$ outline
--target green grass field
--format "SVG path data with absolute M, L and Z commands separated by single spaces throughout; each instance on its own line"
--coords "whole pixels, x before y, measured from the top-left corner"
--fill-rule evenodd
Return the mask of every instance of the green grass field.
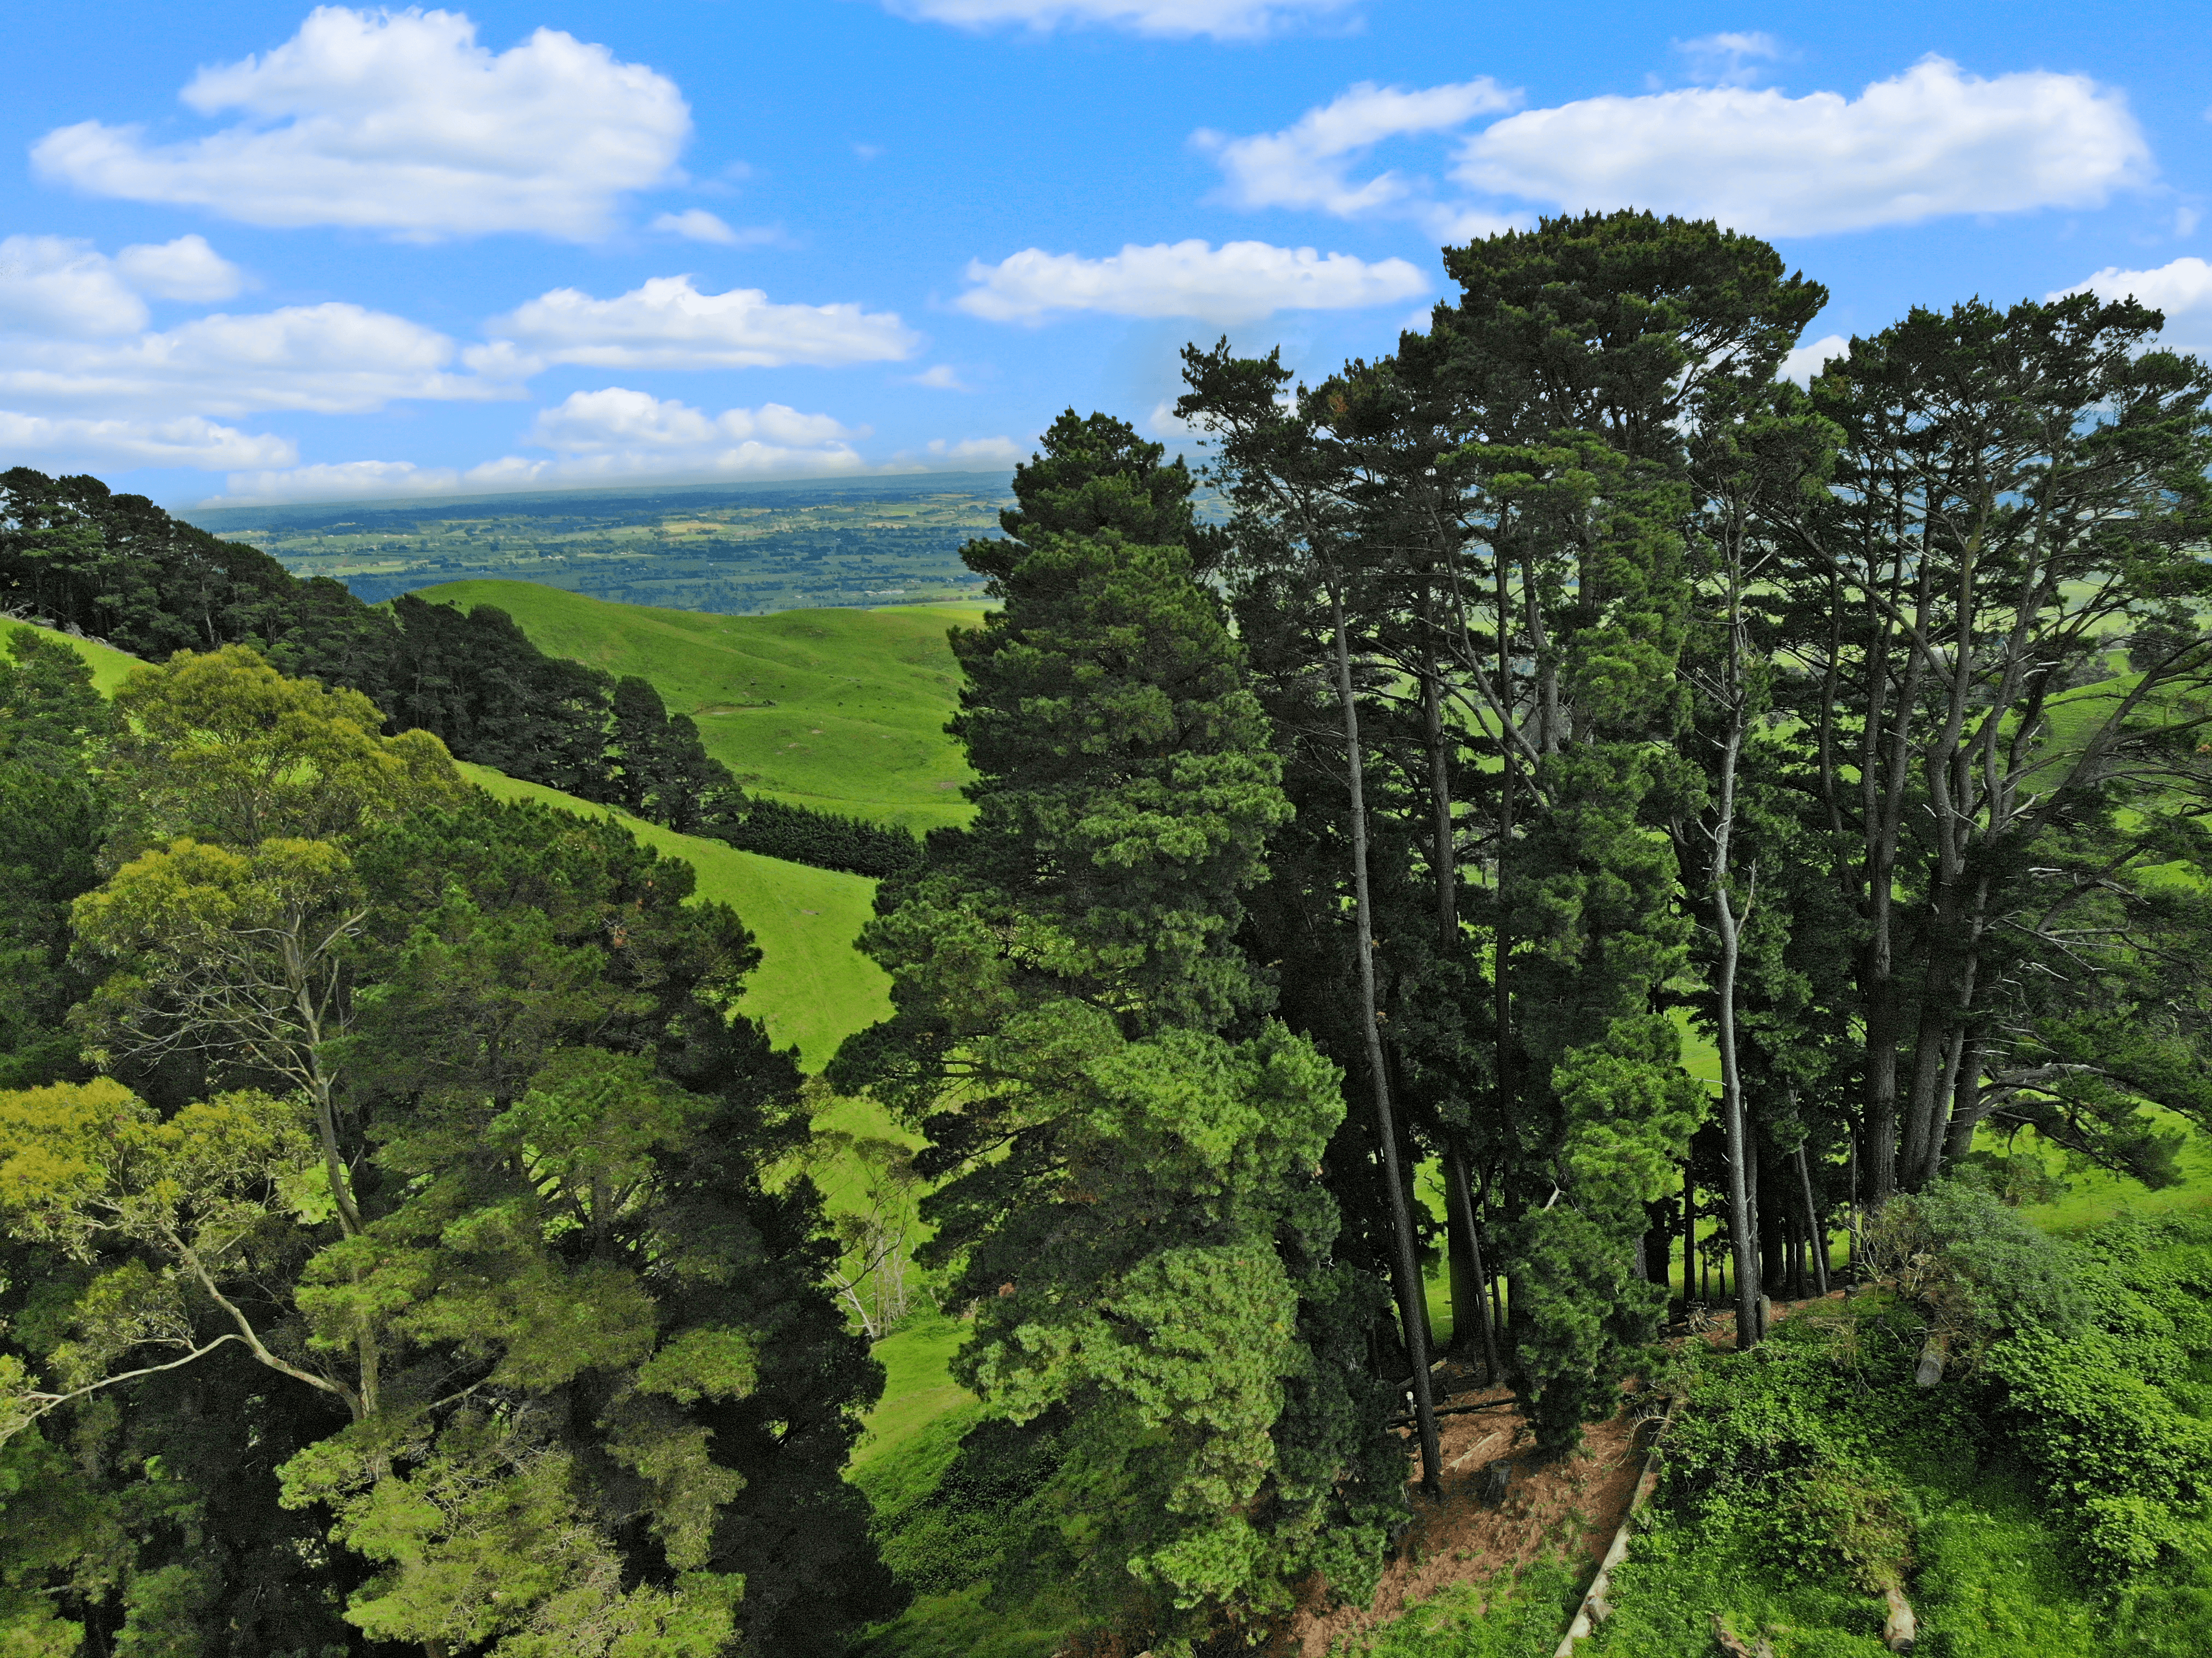
M 972 774 L 943 726 L 957 701 L 958 671 L 945 640 L 947 629 L 980 617 L 982 605 L 805 610 L 750 617 L 622 605 L 526 582 L 475 580 L 424 588 L 421 598 L 465 608 L 488 603 L 508 612 L 540 649 L 618 675 L 635 674 L 653 683 L 671 710 L 694 717 L 708 749 L 749 789 L 797 805 L 900 824 L 915 831 L 966 822 L 971 811 L 957 791 Z
M 501 799 L 534 799 L 586 816 L 612 816 L 641 841 L 693 865 L 700 898 L 727 903 L 752 932 L 763 954 L 741 1007 L 761 1020 L 778 1046 L 797 1045 L 806 1070 L 819 1070 L 846 1035 L 889 1016 L 889 977 L 853 946 L 871 908 L 875 883 L 867 878 L 813 868 L 737 850 L 720 841 L 677 834 L 609 807 L 595 806 L 555 790 L 511 778 L 489 768 L 463 763 L 460 769 L 474 782 Z
M 130 671 L 144 665 L 137 658 L 97 641 L 75 637 L 32 623 L 19 622 L 5 624 L 9 627 L 22 627 L 75 650 L 91 667 L 94 688 L 104 695 L 112 695 Z

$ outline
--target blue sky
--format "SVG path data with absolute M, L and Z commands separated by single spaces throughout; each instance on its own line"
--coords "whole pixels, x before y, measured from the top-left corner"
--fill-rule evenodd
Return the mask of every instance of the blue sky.
M 449 11 L 111 2 L 102 8 L 14 8 L 9 99 L 0 114 L 0 464 L 94 473 L 170 505 L 1009 465 L 1060 407 L 1106 408 L 1170 438 L 1178 345 L 1224 333 L 1315 374 L 1386 350 L 1444 289 L 1437 247 L 1565 208 L 1653 207 L 1761 233 L 1833 294 L 1807 344 L 1884 326 L 1912 304 L 2041 295 L 2087 282 L 2162 304 L 2178 343 L 2212 353 L 2212 20 L 2202 7 L 1498 5 L 1358 0 L 666 0 L 647 5 L 485 3 Z

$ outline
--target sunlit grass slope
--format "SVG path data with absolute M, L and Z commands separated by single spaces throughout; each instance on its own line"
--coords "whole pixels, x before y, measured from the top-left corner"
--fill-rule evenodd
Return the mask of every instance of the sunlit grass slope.
M 0 631 L 16 627 L 28 627 L 34 632 L 73 649 L 90 666 L 94 688 L 104 695 L 112 695 L 132 669 L 143 665 L 141 659 L 97 641 L 67 635 L 60 632 L 27 623 L 9 622 L 0 624 Z
M 720 841 L 677 834 L 608 807 L 597 806 L 551 789 L 514 779 L 489 768 L 464 763 L 460 768 L 471 780 L 501 799 L 531 799 L 587 816 L 615 816 L 637 839 L 693 865 L 700 898 L 726 902 L 752 932 L 763 954 L 741 1007 L 763 1021 L 777 1046 L 798 1045 L 805 1068 L 813 1072 L 825 1064 L 846 1035 L 889 1016 L 889 977 L 852 946 L 872 908 L 874 882 L 866 878 L 817 869 L 734 849 Z
M 466 608 L 488 603 L 508 612 L 540 649 L 619 675 L 636 674 L 653 683 L 672 711 L 693 716 L 708 749 L 749 788 L 791 803 L 901 824 L 916 831 L 966 822 L 970 810 L 957 791 L 970 774 L 957 747 L 942 729 L 957 704 L 958 672 L 945 636 L 949 627 L 980 616 L 982 606 L 911 606 L 883 610 L 826 609 L 734 616 L 620 604 L 526 582 L 472 580 L 423 588 L 421 598 Z

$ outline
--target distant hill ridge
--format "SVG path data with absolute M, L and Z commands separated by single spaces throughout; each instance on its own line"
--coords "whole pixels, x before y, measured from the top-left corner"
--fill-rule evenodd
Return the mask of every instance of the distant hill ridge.
M 1010 493 L 1011 470 L 995 471 L 873 475 L 794 480 L 586 488 L 561 490 L 319 501 L 228 507 L 215 505 L 172 508 L 172 516 L 221 536 L 265 526 L 303 528 L 352 521 L 453 516 L 454 509 L 489 506 L 508 514 L 566 515 L 604 507 L 610 511 L 637 512 L 656 507 L 686 509 L 721 504 L 801 505 L 823 499 L 898 499 L 954 491 L 992 495 Z

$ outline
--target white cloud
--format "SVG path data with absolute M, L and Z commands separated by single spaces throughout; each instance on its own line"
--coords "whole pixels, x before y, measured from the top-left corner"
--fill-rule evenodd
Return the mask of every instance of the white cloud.
M 1150 36 L 1253 39 L 1345 10 L 1352 0 L 885 0 L 890 9 L 902 15 L 976 29 L 1012 24 L 1042 32 L 1064 26 L 1098 25 Z
M 86 241 L 51 236 L 11 235 L 0 241 L 0 332 L 58 336 L 80 339 L 127 333 L 144 327 L 149 317 L 146 304 L 107 258 Z
M 113 264 L 123 279 L 142 294 L 179 301 L 210 302 L 232 298 L 246 286 L 243 271 L 217 254 L 202 236 L 190 234 L 164 244 L 125 246 L 117 255 Z
M 0 334 L 15 332 L 82 338 L 129 333 L 144 328 L 149 317 L 142 296 L 201 301 L 228 298 L 243 287 L 243 274 L 195 234 L 165 244 L 127 246 L 111 259 L 85 240 L 50 236 L 12 235 L 0 240 Z
M 1194 134 L 1193 143 L 1216 155 L 1226 178 L 1221 198 L 1240 208 L 1283 207 L 1318 210 L 1345 217 L 1389 207 L 1405 200 L 1415 188 L 1396 173 L 1386 172 L 1354 184 L 1347 176 L 1350 162 L 1388 138 L 1450 131 L 1476 117 L 1516 107 L 1520 95 L 1484 78 L 1418 90 L 1358 82 L 1328 104 L 1311 109 L 1282 131 L 1236 138 L 1206 129 Z
M 1807 386 L 1828 361 L 1845 356 L 1849 350 L 1849 341 L 1842 335 L 1828 335 L 1813 342 L 1797 346 L 1785 355 L 1778 367 L 1778 377 Z
M 1429 206 L 1420 214 L 1421 222 L 1432 238 L 1442 246 L 1455 246 L 1486 239 L 1509 231 L 1531 228 L 1533 216 L 1526 213 L 1506 214 L 1483 208 L 1437 203 Z
M 291 440 L 274 435 L 249 434 L 196 416 L 151 422 L 121 419 L 54 418 L 0 410 L 0 450 L 18 464 L 39 459 L 63 471 L 106 466 L 194 467 L 205 470 L 289 465 L 297 457 Z
M 425 468 L 410 462 L 356 461 L 251 471 L 234 471 L 226 481 L 226 493 L 199 503 L 204 506 L 261 505 L 305 500 L 343 500 L 418 496 L 459 493 L 464 473 L 453 468 Z
M 1783 55 L 1781 46 L 1774 37 L 1764 32 L 1722 32 L 1676 44 L 1675 50 L 1686 60 L 1692 79 L 1704 85 L 1746 86 L 1763 75 L 1759 64 L 1778 59 Z
M 908 379 L 908 383 L 928 388 L 957 391 L 968 391 L 973 389 L 961 381 L 957 371 L 950 365 L 938 364 Z
M 1205 430 L 1185 421 L 1176 414 L 1176 399 L 1164 398 L 1157 401 L 1146 420 L 1146 428 L 1153 438 L 1171 440 L 1195 440 L 1206 438 L 1208 434 Z
M 1899 76 L 1868 86 L 1856 100 L 1827 91 L 1798 98 L 1733 87 L 1683 89 L 1638 97 L 1606 96 L 1510 116 L 1470 138 L 1462 149 L 1455 176 L 1480 190 L 1559 203 L 1571 209 L 1635 206 L 1716 219 L 1737 230 L 1767 235 L 1808 234 L 1917 222 L 1942 215 L 2101 204 L 2113 190 L 2144 182 L 2151 172 L 2148 147 L 2121 94 L 2082 76 L 2026 71 L 1983 80 L 1933 56 Z
M 621 197 L 665 180 L 691 128 L 689 110 L 672 80 L 559 31 L 540 28 L 524 43 L 500 54 L 477 45 L 475 23 L 455 11 L 368 11 L 325 5 L 312 12 L 294 38 L 264 54 L 201 70 L 180 95 L 202 115 L 236 110 L 246 118 L 206 137 L 169 145 L 149 144 L 141 127 L 88 121 L 50 131 L 31 151 L 38 172 L 94 194 L 208 209 L 239 221 L 268 226 L 335 225 L 381 230 L 420 241 L 514 230 L 585 241 L 606 234 Z
M 1127 246 L 1117 254 L 1097 260 L 1030 248 L 991 265 L 972 260 L 965 275 L 973 286 L 956 301 L 959 307 L 989 320 L 1036 323 L 1055 311 L 1092 311 L 1140 318 L 1192 317 L 1224 325 L 1256 320 L 1279 310 L 1351 308 L 1391 302 L 1423 294 L 1431 284 L 1413 265 L 1398 258 L 1371 264 L 1341 252 L 1322 256 L 1310 247 L 1286 249 L 1256 241 L 1231 242 L 1218 249 L 1195 238 L 1171 245 Z
M 758 288 L 702 295 L 689 275 L 650 279 L 639 288 L 611 300 L 599 300 L 574 288 L 555 289 L 487 325 L 494 343 L 470 352 L 467 361 L 481 373 L 521 377 L 555 362 L 612 369 L 743 367 L 802 364 L 833 366 L 908 357 L 921 342 L 894 313 L 866 313 L 852 303 L 820 306 L 772 304 Z
M 739 244 L 741 234 L 718 216 L 704 209 L 694 208 L 678 212 L 663 212 L 652 220 L 649 228 L 698 241 L 728 246 Z
M 0 361 L 0 405 L 100 416 L 235 415 L 256 410 L 283 409 L 328 413 L 367 411 L 401 398 L 469 399 L 506 395 L 505 387 L 447 372 L 455 345 L 444 335 L 401 318 L 345 303 L 333 302 L 246 315 L 211 314 L 167 330 L 122 339 L 84 340 L 32 337 L 10 340 Z
M 954 440 L 931 440 L 926 446 L 927 454 L 934 464 L 971 470 L 993 470 L 1012 467 L 1027 458 L 1024 446 L 1003 435 L 987 438 Z
M 559 404 L 540 411 L 524 443 L 554 452 L 554 459 L 507 456 L 466 469 L 421 467 L 413 463 L 366 460 L 233 473 L 224 495 L 208 504 L 245 505 L 307 499 L 342 499 L 520 490 L 641 477 L 763 477 L 856 473 L 867 470 L 851 442 L 867 428 L 850 428 L 826 415 L 806 414 L 777 404 L 708 415 L 696 408 L 623 387 L 573 394 Z
M 2158 343 L 2168 349 L 2212 355 L 2212 264 L 2197 257 L 2183 257 L 2160 267 L 2145 270 L 2103 269 L 2064 293 L 2091 292 L 2109 301 L 2130 296 L 2165 313 L 2166 325 Z
M 623 388 L 574 392 L 561 404 L 540 413 L 526 441 L 568 456 L 611 458 L 623 466 L 647 458 L 678 457 L 718 472 L 761 470 L 747 455 L 766 445 L 786 457 L 805 452 L 816 463 L 827 459 L 858 465 L 848 440 L 861 434 L 826 415 L 800 413 L 783 404 L 768 404 L 757 410 L 732 409 L 713 417 L 691 406 Z

